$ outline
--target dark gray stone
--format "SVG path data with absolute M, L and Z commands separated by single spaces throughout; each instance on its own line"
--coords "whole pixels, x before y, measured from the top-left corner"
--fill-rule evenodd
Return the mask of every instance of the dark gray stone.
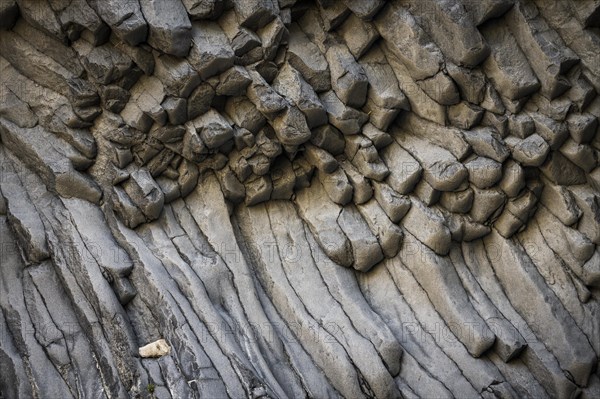
M 202 21 L 196 21 L 192 24 L 191 31 L 192 45 L 188 60 L 193 67 L 199 74 L 202 79 L 205 80 L 228 69 L 233 66 L 234 60 L 234 53 L 224 32 L 216 22 Z
M 164 53 L 180 57 L 184 57 L 188 55 L 192 41 L 192 26 L 189 20 L 186 10 L 180 1 L 172 3 L 164 0 L 138 0 L 145 20 L 148 24 L 148 36 L 147 41 L 152 47 Z

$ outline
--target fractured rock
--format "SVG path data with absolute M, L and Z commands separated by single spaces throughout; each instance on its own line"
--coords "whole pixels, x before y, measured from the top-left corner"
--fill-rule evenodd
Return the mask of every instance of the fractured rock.
M 437 124 L 421 118 L 413 114 L 408 114 L 402 118 L 398 126 L 402 126 L 403 130 L 408 131 L 413 135 L 429 141 L 433 144 L 449 151 L 457 160 L 463 160 L 469 153 L 471 149 L 469 144 L 466 140 L 465 136 L 470 133 L 464 133 L 458 129 L 450 127 L 441 126 Z
M 383 254 L 380 246 L 376 238 L 361 215 L 354 206 L 350 206 L 343 208 L 338 218 L 338 223 L 342 230 L 348 238 L 352 247 L 354 262 L 352 267 L 360 271 L 365 272 L 378 263 L 383 259 Z
M 482 157 L 477 157 L 465 163 L 465 165 L 469 173 L 469 181 L 479 188 L 483 189 L 488 188 L 496 184 L 502 177 L 502 164 L 488 158 Z
M 223 10 L 225 1 L 221 0 L 182 0 L 183 3 L 189 15 L 194 19 L 213 19 L 219 16 Z
M 238 17 L 240 24 L 254 30 L 262 27 L 271 21 L 279 10 L 277 1 L 269 0 L 265 1 L 253 0 L 243 0 L 234 2 L 234 9 Z
M 279 93 L 294 102 L 300 111 L 304 113 L 309 127 L 313 128 L 327 123 L 327 116 L 324 108 L 314 90 L 304 79 L 300 73 L 289 64 L 287 63 L 283 65 L 273 83 L 273 88 Z
M 504 165 L 502 174 L 503 176 L 499 184 L 499 186 L 505 193 L 509 197 L 513 197 L 517 196 L 523 187 L 525 187 L 525 176 L 523 168 L 516 162 L 512 160 L 508 160 Z
M 498 91 L 501 95 L 512 100 L 516 100 L 529 95 L 537 91 L 540 87 L 540 83 L 530 66 L 528 61 L 525 55 L 518 46 L 515 38 L 503 21 L 499 20 L 498 21 L 487 25 L 482 29 L 482 33 L 491 48 L 491 54 L 483 64 L 483 70 Z
M 432 42 L 411 13 L 397 2 L 390 2 L 383 8 L 374 21 L 376 27 L 390 49 L 406 66 L 409 71 L 412 78 L 419 80 L 434 76 L 440 69 L 443 57 L 436 45 Z
M 449 211 L 455 213 L 467 213 L 471 209 L 473 202 L 474 194 L 472 189 L 468 188 L 468 189 L 462 191 L 450 192 L 443 192 L 440 197 L 440 205 Z
M 199 74 L 202 79 L 205 80 L 232 67 L 234 62 L 234 53 L 224 32 L 216 22 L 202 21 L 195 21 L 192 25 L 191 30 L 192 44 L 190 53 L 188 58 L 190 63 Z
M 536 127 L 534 121 L 528 114 L 521 114 L 511 115 L 508 120 L 509 125 L 510 133 L 522 139 L 524 139 L 536 131 Z
M 386 2 L 382 0 L 369 0 L 365 1 L 357 0 L 344 0 L 344 4 L 356 15 L 361 18 L 365 20 L 370 20 L 381 8 Z
M 539 166 L 545 161 L 550 149 L 549 145 L 547 143 L 542 137 L 537 134 L 534 134 L 521 141 L 518 141 L 511 150 L 514 159 L 524 166 Z
M 536 134 L 544 138 L 550 147 L 551 150 L 557 150 L 565 141 L 569 135 L 566 125 L 564 123 L 560 123 L 540 113 L 532 113 L 530 114 L 536 126 Z
M 101 1 L 93 0 L 88 3 L 109 26 L 114 33 L 121 39 L 133 46 L 138 45 L 146 39 L 148 32 L 148 26 L 140 8 L 138 1 Z
M 534 71 L 541 81 L 541 93 L 550 100 L 557 97 L 570 87 L 568 80 L 561 75 L 565 73 L 580 60 L 565 44 L 557 32 L 551 29 L 540 15 L 535 5 L 530 2 L 518 2 L 507 14 L 506 20 L 509 27 L 517 39 L 519 46 L 523 51 Z
M 399 223 L 409 210 L 411 205 L 411 203 L 408 197 L 397 193 L 385 183 L 381 183 L 373 182 L 375 199 L 386 214 L 393 223 Z
M 262 50 L 260 47 L 261 41 L 256 33 L 249 29 L 239 25 L 236 13 L 232 9 L 224 13 L 218 21 L 219 24 L 228 38 L 235 55 L 238 59 L 239 62 L 245 54 L 252 54 L 253 51 L 262 56 Z
M 408 68 L 402 62 L 397 55 L 390 50 L 390 45 L 385 41 L 381 47 L 389 64 L 392 68 L 394 73 L 403 92 L 408 99 L 411 111 L 422 118 L 426 119 L 441 125 L 445 125 L 446 119 L 446 110 L 444 106 L 434 101 L 420 86 L 411 75 Z M 393 114 L 389 117 L 392 118 Z
M 600 240 L 600 198 L 591 188 L 584 186 L 573 186 L 568 189 L 576 203 L 577 207 L 584 216 L 580 219 L 577 227 L 579 231 L 586 235 L 590 240 L 597 245 Z
M 544 186 L 540 201 L 551 212 L 565 225 L 570 226 L 577 222 L 582 215 L 582 213 L 577 204 L 571 192 L 562 186 L 557 186 L 551 183 L 547 182 Z
M 58 148 L 72 149 L 67 143 L 60 143 L 56 137 L 46 131 L 39 125 L 31 129 L 22 129 L 8 121 L 0 119 L 0 136 L 4 145 L 15 154 L 29 167 L 36 171 L 44 180 L 51 190 L 66 197 L 77 197 L 96 203 L 100 201 L 102 193 L 99 187 L 89 176 L 76 171 L 70 159 L 63 156 L 63 149 L 60 153 Z M 54 145 L 38 145 L 41 139 Z
M 596 116 L 589 114 L 570 114 L 567 118 L 567 126 L 572 139 L 578 144 L 587 143 L 592 140 L 595 135 L 598 124 L 598 120 Z
M 587 173 L 597 167 L 598 163 L 598 152 L 588 144 L 578 144 L 573 140 L 569 139 L 559 149 L 560 153 Z
M 474 195 L 472 205 L 469 214 L 472 220 L 478 223 L 484 223 L 494 220 L 502 210 L 505 203 L 506 197 L 502 191 L 496 188 L 486 189 L 480 189 L 476 187 L 471 187 Z
M 443 0 L 430 3 L 408 0 L 409 8 L 412 13 L 420 17 L 421 24 L 448 58 L 456 64 L 471 67 L 476 66 L 488 56 L 489 50 L 487 43 L 474 25 L 471 17 L 464 8 L 449 0 Z
M 280 142 L 284 145 L 299 145 L 304 143 L 311 138 L 311 133 L 304 115 L 297 107 L 288 105 L 271 123 L 272 126 Z
M 337 169 L 339 165 L 337 160 L 329 153 L 323 149 L 306 143 L 305 148 L 305 152 L 306 160 L 317 168 L 325 173 L 333 173 Z
M 360 18 L 353 14 L 348 17 L 338 30 L 338 32 L 343 39 L 351 53 L 357 60 L 370 49 L 375 41 L 379 38 L 379 34 L 372 23 L 361 20 Z
M 0 176 L 0 226 L 3 240 L 18 248 L 2 253 L 0 308 L 0 395 L 31 397 L 97 396 L 124 397 L 146 390 L 156 397 L 507 397 L 596 397 L 600 381 L 594 373 L 600 348 L 597 292 L 600 281 L 600 163 L 597 33 L 598 0 L 547 2 L 540 0 L 339 1 L 253 0 L 108 0 L 8 0 L 0 3 L 0 158 L 17 172 Z M 158 360 L 140 357 L 138 347 L 163 337 L 171 350 Z
M 460 100 L 458 89 L 452 79 L 445 73 L 440 71 L 432 77 L 416 81 L 417 85 L 431 98 L 437 103 L 443 105 L 450 105 L 457 104 Z
M 250 206 L 269 200 L 273 189 L 272 182 L 269 176 L 253 176 L 244 182 L 245 186 L 246 195 L 245 200 L 245 205 Z
M 272 21 L 257 31 L 260 37 L 264 56 L 264 60 L 273 60 L 276 56 L 282 42 L 287 39 L 288 32 L 283 22 L 280 17 L 275 17 Z
M 49 253 L 44 230 L 44 226 L 36 209 L 31 201 L 11 163 L 5 156 L 2 156 L 2 171 L 1 192 L 0 194 L 5 202 L 5 212 L 8 222 L 15 234 L 16 238 L 26 257 L 29 262 L 35 264 L 40 262 L 49 257 Z
M 404 235 L 401 228 L 390 220 L 375 199 L 371 199 L 371 200 L 363 204 L 357 206 L 357 208 L 369 226 L 371 230 L 378 240 L 384 255 L 387 258 L 391 258 L 395 256 L 400 249 Z
M 220 113 L 213 109 L 210 110 L 192 121 L 191 122 L 200 136 L 204 144 L 210 149 L 214 149 L 219 147 L 228 141 L 233 138 L 233 130 L 231 126 L 227 121 Z
M 188 104 L 186 100 L 181 98 L 175 97 L 168 97 L 160 104 L 167 114 L 169 123 L 173 125 L 180 125 L 185 123 L 188 119 Z
M 383 149 L 381 153 L 382 158 L 388 167 L 390 173 L 387 179 L 387 183 L 396 191 L 402 194 L 407 194 L 411 192 L 421 177 L 422 172 L 422 168 L 418 161 L 407 151 L 401 146 L 394 142 Z
M 352 200 L 353 188 L 342 168 L 338 168 L 333 172 L 328 174 L 321 172 L 317 173 L 318 178 L 331 201 L 342 206 L 347 204 Z
M 123 183 L 123 189 L 140 210 L 141 210 L 148 220 L 154 220 L 158 218 L 163 208 L 164 202 L 164 195 L 157 183 L 146 169 L 139 169 L 131 174 L 129 179 Z
M 411 198 L 412 205 L 403 220 L 402 226 L 413 235 L 421 242 L 432 250 L 437 254 L 444 255 L 448 253 L 450 249 L 451 239 L 450 231 L 446 225 L 445 220 L 437 213 L 432 209 L 424 205 L 418 200 Z
M 215 91 L 210 84 L 206 83 L 201 83 L 192 91 L 187 100 L 187 116 L 186 121 L 189 120 L 194 119 L 199 116 L 208 112 L 212 104 L 215 95 Z
M 252 82 L 248 87 L 246 92 L 248 97 L 260 112 L 266 117 L 270 119 L 274 117 L 288 106 L 288 101 L 274 90 L 257 71 L 249 71 Z
M 362 204 L 366 202 L 372 198 L 373 194 L 373 189 L 368 179 L 363 175 L 349 162 L 343 161 L 340 165 L 344 171 L 352 185 L 353 191 L 353 198 L 352 202 L 357 205 Z
M 502 139 L 497 132 L 489 128 L 479 128 L 463 132 L 465 141 L 469 144 L 477 155 L 493 159 L 498 162 L 504 162 L 509 157 L 510 153 Z
M 484 110 L 477 106 L 469 104 L 468 102 L 463 101 L 455 105 L 450 106 L 448 110 L 448 118 L 453 126 L 463 129 L 470 129 L 474 126 L 479 124 L 484 116 Z
M 266 121 L 265 117 L 261 114 L 252 102 L 245 97 L 230 97 L 225 104 L 225 111 L 227 114 L 233 121 L 236 125 L 249 131 L 253 134 L 257 134 L 260 129 L 265 125 Z
M 452 63 L 448 62 L 446 66 L 448 73 L 456 84 L 462 98 L 473 104 L 478 104 L 483 101 L 486 84 L 486 75 L 482 73 L 479 69 L 472 69 L 458 66 Z
M 180 57 L 184 57 L 188 54 L 192 40 L 192 27 L 187 14 L 186 10 L 180 1 L 172 3 L 164 0 L 138 0 L 144 17 L 148 24 L 148 44 L 157 49 L 165 53 Z
M 555 184 L 564 185 L 571 185 L 582 184 L 586 182 L 586 175 L 584 171 L 564 156 L 559 152 L 554 151 L 550 153 L 547 160 L 540 168 L 540 169 L 545 176 Z
M 325 56 L 330 68 L 331 80 L 331 85 L 333 90 L 341 101 L 349 107 L 360 108 L 366 100 L 368 81 L 364 70 L 357 62 L 344 44 L 340 43 L 329 46 Z
M 323 21 L 323 26 L 326 31 L 330 31 L 337 28 L 346 18 L 350 13 L 350 11 L 343 2 L 330 2 L 327 1 L 323 2 L 319 2 L 319 7 L 320 15 Z
M 378 153 L 372 142 L 362 135 L 355 135 L 353 136 L 347 136 L 345 149 L 346 155 L 352 164 L 366 177 L 377 181 L 381 181 L 387 177 L 390 171 L 380 158 Z
M 284 199 L 291 199 L 294 194 L 294 189 L 296 182 L 296 176 L 293 169 L 292 163 L 286 157 L 280 157 L 273 166 L 272 169 L 271 176 L 273 188 L 271 195 L 271 200 Z
M 327 113 L 329 119 L 329 123 L 333 125 L 340 130 L 343 134 L 348 135 L 357 134 L 368 119 L 368 115 L 360 111 L 345 105 L 337 96 L 335 92 L 331 90 L 320 95 L 319 97 Z
M 338 155 L 344 152 L 346 142 L 341 132 L 332 125 L 327 124 L 314 129 L 312 132 L 311 142 L 315 145 L 324 149 L 334 155 Z
M 351 245 L 348 239 L 336 221 L 343 208 L 333 202 L 321 199 L 324 194 L 327 198 L 326 192 L 318 179 L 314 179 L 310 188 L 299 192 L 296 198 L 296 203 L 303 218 L 315 236 L 315 238 L 323 250 L 333 261 L 342 266 L 350 267 L 354 261 L 352 254 Z
M 201 79 L 197 72 L 192 67 L 187 60 L 166 54 L 161 54 L 155 53 L 154 60 L 155 63 L 154 74 L 164 85 L 166 94 L 184 98 L 188 98 L 192 92 L 200 83 Z
M 325 58 L 319 49 L 301 30 L 297 24 L 292 24 L 289 29 L 290 33 L 289 40 L 289 45 L 287 53 L 288 61 L 293 67 L 299 71 L 307 82 L 313 87 L 316 92 L 328 91 L 331 87 L 331 81 L 329 67 Z
M 397 142 L 405 149 L 418 159 L 423 168 L 423 176 L 433 188 L 442 191 L 452 191 L 458 188 L 468 177 L 468 172 L 464 165 L 459 162 L 446 150 L 428 143 L 428 142 L 410 134 L 400 134 L 395 136 Z
M 38 117 L 33 112 L 28 104 L 24 102 L 11 91 L 7 87 L 0 92 L 0 115 L 14 123 L 23 128 L 30 128 L 35 126 L 38 122 Z
M 362 134 L 366 137 L 372 142 L 374 147 L 378 150 L 380 150 L 384 148 L 390 144 L 394 141 L 390 134 L 386 132 L 379 129 L 373 125 L 368 123 L 362 128 Z
M 554 293 L 544 284 L 543 279 L 537 271 L 532 269 L 534 265 L 521 246 L 511 241 L 503 239 L 493 232 L 484 240 L 488 252 L 493 250 L 492 245 L 497 245 L 496 249 L 497 255 L 490 257 L 491 263 L 500 281 L 504 287 L 517 284 L 522 286 L 520 291 L 508 290 L 507 294 L 513 305 L 522 313 L 524 318 L 537 320 L 530 326 L 539 335 L 544 336 L 547 344 L 557 357 L 562 368 L 569 371 L 576 382 L 587 381 L 592 358 L 584 353 L 591 353 L 588 342 Z M 568 318 L 560 331 L 553 331 L 554 320 Z M 519 298 L 515 292 L 535 292 L 537 295 L 525 295 Z M 572 343 L 564 346 L 563 340 Z M 575 352 L 580 352 L 580 356 L 574 356 Z M 539 318 L 542 311 L 545 317 Z M 573 342 L 577 342 L 577 346 L 573 346 Z M 520 277 L 515 279 L 515 275 Z

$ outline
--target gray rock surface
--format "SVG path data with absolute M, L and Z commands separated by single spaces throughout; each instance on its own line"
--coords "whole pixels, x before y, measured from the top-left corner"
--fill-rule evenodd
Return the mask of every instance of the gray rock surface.
M 230 46 L 229 41 L 225 34 L 217 23 L 213 22 L 193 22 L 191 29 L 192 46 L 189 57 L 190 63 L 199 74 L 202 79 L 206 80 L 214 75 L 224 71 L 233 66 L 234 53 Z
M 148 44 L 160 51 L 176 56 L 186 56 L 189 52 L 192 39 L 191 26 L 186 10 L 180 1 L 170 3 L 165 1 L 141 0 L 140 7 L 144 18 L 148 24 Z
M 324 108 L 314 90 L 304 79 L 300 73 L 289 64 L 285 64 L 280 70 L 273 83 L 273 88 L 282 95 L 294 102 L 296 105 L 304 114 L 309 127 L 313 128 L 327 123 L 327 118 Z
M 597 0 L 447 0 L 425 1 L 164 0 L 88 1 L 7 0 L 0 5 L 0 398 L 298 398 L 597 398 L 600 394 L 600 290 L 600 72 Z
M 148 26 L 140 8 L 139 2 L 135 0 L 131 0 L 122 2 L 111 1 L 104 4 L 98 4 L 97 0 L 88 3 L 98 14 L 102 20 L 108 24 L 113 32 L 121 39 L 133 46 L 140 44 L 146 40 L 148 32 Z

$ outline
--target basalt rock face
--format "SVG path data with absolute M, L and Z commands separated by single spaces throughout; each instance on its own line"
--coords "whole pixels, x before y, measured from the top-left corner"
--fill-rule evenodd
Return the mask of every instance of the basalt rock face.
M 600 96 L 600 3 L 596 0 L 411 0 L 333 1 L 239 0 L 5 1 L 0 8 L 0 398 L 174 398 L 347 397 L 408 398 L 475 397 L 600 398 Z

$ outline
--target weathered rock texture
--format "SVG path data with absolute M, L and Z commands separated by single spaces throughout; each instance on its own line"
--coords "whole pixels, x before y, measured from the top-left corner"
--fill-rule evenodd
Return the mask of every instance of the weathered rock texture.
M 8 0 L 0 2 L 0 398 L 166 398 L 405 397 L 600 398 L 600 123 L 600 3 L 596 0 L 315 0 L 110 0 Z

